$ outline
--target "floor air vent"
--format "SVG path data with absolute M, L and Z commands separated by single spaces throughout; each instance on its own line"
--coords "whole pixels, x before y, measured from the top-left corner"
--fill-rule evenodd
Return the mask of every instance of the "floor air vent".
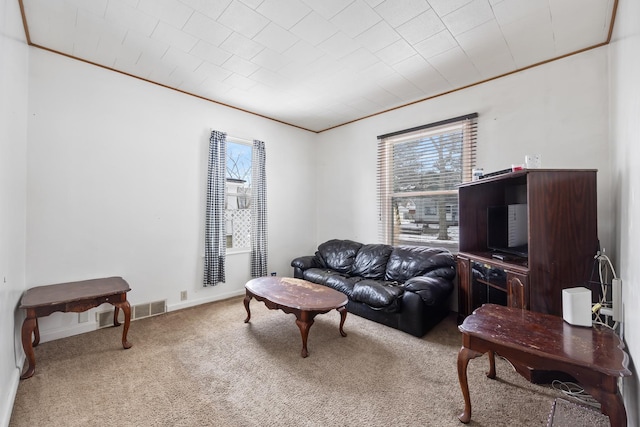
M 131 320 L 135 320 L 160 314 L 167 312 L 166 305 L 166 300 L 140 304 L 131 307 Z M 113 321 L 114 309 L 112 308 L 109 310 L 96 313 L 96 320 L 98 324 L 98 328 L 113 326 Z M 122 310 L 120 310 L 118 318 L 121 323 L 124 322 L 124 315 Z

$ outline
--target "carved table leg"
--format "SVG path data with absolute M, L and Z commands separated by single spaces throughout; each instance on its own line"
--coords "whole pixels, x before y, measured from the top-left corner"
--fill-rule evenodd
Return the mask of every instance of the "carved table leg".
M 489 372 L 486 373 L 487 377 L 491 379 L 495 379 L 496 375 L 495 362 L 495 355 L 494 351 L 489 350 L 488 353 L 490 367 L 489 368 Z
M 308 357 L 307 341 L 309 330 L 312 325 L 314 321 L 315 314 L 307 311 L 301 311 L 297 316 L 296 323 L 300 330 L 302 338 L 302 345 L 301 356 L 304 358 Z
M 124 349 L 128 349 L 132 347 L 131 343 L 127 341 L 127 336 L 130 324 L 131 316 L 131 311 L 129 302 L 127 300 L 114 304 L 116 314 L 118 311 L 118 309 L 122 309 L 124 316 L 124 324 L 122 338 L 122 344 Z
M 37 317 L 35 317 L 35 325 L 34 334 L 33 347 L 36 347 L 39 343 L 40 342 L 39 325 Z
M 467 368 L 469 360 L 480 356 L 483 354 L 464 347 L 462 347 L 459 352 L 457 361 L 457 365 L 459 381 L 465 404 L 464 412 L 457 417 L 463 423 L 469 423 L 471 418 L 471 406 L 467 375 Z
M 29 365 L 27 371 L 21 375 L 20 379 L 26 379 L 32 377 L 35 371 L 35 353 L 33 347 L 34 341 L 32 341 L 32 335 L 37 329 L 37 319 L 34 314 L 28 311 L 27 316 L 24 321 L 22 327 L 21 336 L 23 348 Z M 36 333 L 37 340 L 39 341 L 39 334 Z
M 116 304 L 114 310 L 114 317 L 113 321 L 114 327 L 120 326 L 120 323 L 118 319 L 119 315 L 119 308 Z
M 608 392 L 606 387 L 602 387 L 602 384 L 609 383 L 617 390 L 616 379 L 611 377 L 605 378 L 604 373 L 602 378 L 597 383 L 597 387 L 587 383 L 581 384 L 587 393 L 594 397 L 597 401 L 601 403 L 601 412 L 609 417 L 611 427 L 627 427 L 627 416 L 626 411 L 622 397 L 618 392 Z
M 345 322 L 347 313 L 346 306 L 343 306 L 336 309 L 340 313 L 341 317 L 339 329 L 340 333 L 342 337 L 346 337 L 348 335 L 343 331 L 343 326 Z
M 247 291 L 246 295 L 243 301 L 244 303 L 245 308 L 247 312 L 247 316 L 245 320 L 244 319 L 244 323 L 248 323 L 250 320 L 251 315 L 250 311 L 249 304 L 252 298 L 251 294 Z

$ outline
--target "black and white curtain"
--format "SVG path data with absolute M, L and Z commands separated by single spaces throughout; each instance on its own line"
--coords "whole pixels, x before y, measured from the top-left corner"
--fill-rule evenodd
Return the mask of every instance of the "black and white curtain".
M 267 223 L 266 200 L 266 185 L 265 162 L 266 158 L 265 149 L 265 145 L 263 141 L 254 140 L 252 154 L 252 184 L 251 219 L 252 223 L 251 232 L 251 276 L 256 277 L 267 276 Z
M 225 268 L 226 246 L 225 223 L 225 189 L 226 167 L 226 133 L 212 130 L 209 143 L 207 194 L 205 233 L 204 286 L 213 286 L 221 282 L 225 282 Z

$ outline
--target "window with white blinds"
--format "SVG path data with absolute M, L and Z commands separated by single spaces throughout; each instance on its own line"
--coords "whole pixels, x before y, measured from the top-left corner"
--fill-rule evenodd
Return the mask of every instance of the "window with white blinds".
M 475 166 L 475 156 L 478 114 L 474 113 L 427 125 L 379 136 L 378 151 L 378 200 L 380 241 L 393 245 L 404 245 L 444 247 L 457 252 L 458 246 L 458 185 L 471 180 L 472 170 Z

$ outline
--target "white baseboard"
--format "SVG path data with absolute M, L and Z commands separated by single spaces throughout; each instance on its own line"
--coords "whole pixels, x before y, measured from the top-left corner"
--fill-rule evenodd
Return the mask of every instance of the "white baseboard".
M 203 304 L 222 300 L 239 296 L 246 294 L 244 288 L 241 289 L 232 291 L 203 298 L 190 300 L 181 302 L 167 306 L 167 311 L 173 311 L 195 306 Z
M 14 404 L 20 379 L 19 378 L 21 373 L 20 368 L 16 368 L 11 376 L 6 388 L 2 386 L 3 393 L 7 394 L 0 396 L 0 426 L 7 427 L 9 424 Z

